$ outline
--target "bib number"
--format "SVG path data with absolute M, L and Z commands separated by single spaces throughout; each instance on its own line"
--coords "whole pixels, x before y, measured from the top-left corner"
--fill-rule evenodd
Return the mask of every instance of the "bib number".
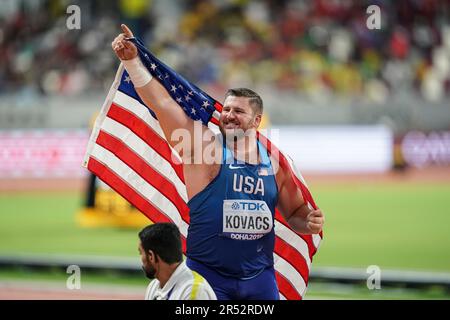
M 273 227 L 273 219 L 272 214 L 265 201 L 257 200 L 249 200 L 237 199 L 235 200 L 224 200 L 223 205 L 223 235 L 236 240 L 256 240 L 271 232 Z

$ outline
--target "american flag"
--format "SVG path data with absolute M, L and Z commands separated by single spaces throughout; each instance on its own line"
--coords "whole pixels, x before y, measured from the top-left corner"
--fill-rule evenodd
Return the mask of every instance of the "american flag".
M 182 235 L 183 250 L 185 250 L 189 221 L 189 210 L 187 206 L 188 201 L 180 156 L 169 145 L 150 105 L 145 105 L 136 92 L 129 76 L 120 64 L 114 83 L 109 92 L 94 126 L 88 145 L 83 165 L 131 203 L 153 222 L 173 222 L 178 226 Z M 323 235 L 301 235 L 291 230 L 277 209 L 275 215 L 275 241 L 274 260 L 277 280 L 281 299 L 295 300 L 302 299 L 307 288 L 312 259 L 318 248 Z M 137 46 L 140 58 L 147 69 L 159 81 L 188 116 L 212 128 L 217 127 L 222 105 L 200 89 L 186 80 L 151 54 L 138 39 L 131 39 Z M 302 193 L 304 199 L 310 208 L 317 208 L 303 178 L 290 158 L 286 156 L 264 136 L 258 132 L 258 139 L 272 155 L 278 158 L 281 170 L 286 170 Z

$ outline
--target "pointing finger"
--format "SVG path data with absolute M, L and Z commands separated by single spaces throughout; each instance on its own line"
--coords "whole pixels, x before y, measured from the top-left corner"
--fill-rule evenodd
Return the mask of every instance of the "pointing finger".
M 129 28 L 125 24 L 121 24 L 121 27 L 124 33 L 127 38 L 133 37 L 133 34 Z

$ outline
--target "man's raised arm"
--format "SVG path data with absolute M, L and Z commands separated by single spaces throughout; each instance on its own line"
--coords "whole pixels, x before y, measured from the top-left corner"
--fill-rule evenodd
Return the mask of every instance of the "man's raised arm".
M 112 47 L 116 55 L 120 59 L 131 78 L 136 91 L 145 104 L 151 107 L 157 116 L 163 131 L 170 145 L 173 147 L 179 142 L 178 140 L 172 141 L 172 133 L 177 129 L 181 128 L 189 130 L 191 138 L 190 146 L 194 147 L 194 120 L 188 117 L 184 112 L 172 98 L 163 86 L 155 79 L 145 67 L 140 60 L 136 46 L 131 42 L 126 39 L 134 37 L 131 31 L 126 25 L 122 24 L 121 27 L 123 32 L 116 37 L 112 43 Z M 193 152 L 193 150 L 182 149 L 180 156 L 183 158 L 192 156 L 189 154 L 182 154 L 188 151 Z M 207 128 L 202 130 L 208 130 Z

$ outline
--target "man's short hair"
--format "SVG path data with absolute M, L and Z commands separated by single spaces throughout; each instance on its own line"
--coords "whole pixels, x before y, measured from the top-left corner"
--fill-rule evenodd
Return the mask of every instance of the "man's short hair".
M 172 223 L 156 223 L 145 227 L 139 232 L 139 236 L 142 246 L 147 253 L 150 250 L 160 257 L 166 263 L 170 264 L 182 261 L 182 248 L 180 234 L 178 227 Z
M 234 88 L 228 90 L 225 95 L 225 100 L 228 96 L 243 97 L 249 98 L 249 104 L 255 107 L 254 109 L 255 113 L 259 113 L 262 114 L 263 112 L 263 103 L 262 99 L 257 93 L 250 89 L 246 88 Z

